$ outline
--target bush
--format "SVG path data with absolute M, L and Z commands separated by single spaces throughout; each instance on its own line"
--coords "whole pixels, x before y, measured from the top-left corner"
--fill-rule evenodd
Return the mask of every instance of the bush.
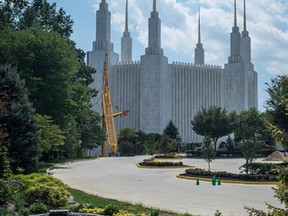
M 260 175 L 245 174 L 241 174 L 229 173 L 225 171 L 215 172 L 208 171 L 201 169 L 197 168 L 195 169 L 187 169 L 185 170 L 185 174 L 181 174 L 183 175 L 197 177 L 209 177 L 209 178 L 214 176 L 219 177 L 225 179 L 239 180 L 246 181 L 278 181 L 276 175 L 264 174 L 266 175 L 258 174 Z
M 115 216 L 134 216 L 134 214 L 132 214 L 126 211 L 121 210 L 117 213 L 112 215 Z
M 27 205 L 30 205 L 38 201 L 39 201 L 45 204 L 50 207 L 60 207 L 65 205 L 68 203 L 70 194 L 68 190 L 68 188 L 64 183 L 57 179 L 53 177 L 44 175 L 36 174 L 32 174 L 30 175 L 21 175 L 15 176 L 15 179 L 25 185 L 24 191 L 25 197 L 25 201 Z
M 251 170 L 251 173 L 256 174 L 265 174 L 278 175 L 281 168 L 286 167 L 287 165 L 287 163 L 272 164 L 273 163 L 253 163 L 249 165 L 249 169 Z M 240 169 L 246 169 L 246 164 L 245 164 L 241 166 Z
M 150 216 L 159 216 L 160 212 L 159 209 L 152 209 L 150 213 Z
M 118 207 L 114 205 L 110 204 L 106 206 L 103 212 L 104 216 L 105 215 L 113 216 L 111 215 L 118 213 L 119 211 Z
M 37 202 L 29 206 L 29 210 L 30 214 L 39 214 L 48 212 L 48 208 L 47 207 L 44 203 L 41 202 Z
M 85 206 L 81 208 L 80 207 L 79 212 L 82 213 L 97 214 L 104 214 L 104 210 L 101 208 L 93 208 L 85 207 Z

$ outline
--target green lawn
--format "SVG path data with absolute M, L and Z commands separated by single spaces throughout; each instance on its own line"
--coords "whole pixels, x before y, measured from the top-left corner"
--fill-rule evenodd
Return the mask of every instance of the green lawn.
M 76 189 L 70 188 L 69 190 L 70 192 L 73 196 L 76 201 L 83 204 L 91 204 L 94 206 L 102 208 L 110 204 L 117 206 L 118 206 L 119 209 L 125 210 L 136 215 L 140 215 L 142 213 L 146 213 L 148 216 L 152 209 L 144 207 L 142 204 L 133 204 L 126 202 L 119 201 L 100 197 L 93 195 L 88 194 Z M 167 211 L 164 211 L 160 210 L 160 216 L 188 216 L 191 214 L 179 214 Z
M 86 157 L 84 158 L 72 158 L 59 160 L 55 161 L 47 162 L 40 162 L 39 168 L 38 169 L 38 173 L 41 174 L 46 174 L 46 170 L 51 167 L 55 165 L 64 163 L 69 162 L 75 162 L 85 160 L 92 160 L 96 158 L 90 158 Z

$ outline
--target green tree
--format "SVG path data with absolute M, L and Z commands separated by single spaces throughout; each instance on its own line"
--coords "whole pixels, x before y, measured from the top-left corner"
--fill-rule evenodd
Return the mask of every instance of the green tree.
M 284 76 L 279 76 L 275 79 L 273 79 L 271 84 L 269 85 L 267 84 L 268 88 L 267 89 L 268 95 L 269 93 L 269 98 L 266 102 L 266 111 L 269 116 L 269 122 L 267 122 L 267 126 L 272 132 L 275 139 L 282 144 L 282 145 L 287 151 L 288 147 L 288 141 L 287 137 L 285 139 L 285 134 L 287 135 L 288 131 L 288 117 L 287 113 L 288 83 L 288 76 L 286 75 Z
M 167 136 L 165 135 L 164 134 L 158 142 L 158 145 L 157 145 L 160 152 L 166 156 L 168 155 L 166 154 L 173 152 L 173 149 L 174 151 L 177 145 L 177 143 L 176 139 L 171 139 Z
M 5 29 L 1 31 L 0 52 L 2 63 L 18 64 L 18 68 L 21 78 L 25 80 L 26 86 L 29 91 L 31 100 L 35 105 L 37 113 L 44 115 L 51 116 L 56 124 L 60 125 L 61 129 L 64 129 L 67 124 L 69 124 L 69 115 L 73 112 L 76 105 L 72 98 L 74 93 L 72 88 L 78 84 L 74 82 L 79 65 L 76 55 L 76 53 L 68 42 L 64 40 L 61 36 L 55 33 L 46 32 L 38 28 L 30 29 L 17 32 L 12 29 Z
M 54 152 L 57 154 L 60 150 L 60 146 L 64 145 L 64 142 L 65 138 L 62 131 L 60 129 L 58 125 L 54 124 L 54 123 L 51 117 L 43 115 L 37 114 L 36 115 L 39 126 L 41 130 L 41 140 L 40 144 L 41 144 L 42 157 L 46 158 L 50 161 L 52 153 Z
M 46 1 L 48 0 L 34 0 L 30 2 L 26 0 L 4 0 L 0 2 L 0 29 L 9 26 L 17 30 L 21 30 L 33 27 L 34 26 L 40 26 L 41 28 L 51 32 L 51 31 L 59 33 L 62 37 L 69 38 L 73 31 L 72 29 L 73 21 L 70 16 L 66 15 L 65 11 L 61 8 L 57 11 L 56 3 L 51 4 Z
M 175 146 L 178 147 L 174 150 L 180 152 L 182 148 L 182 144 L 180 134 L 179 136 L 179 131 L 178 129 L 172 121 L 171 119 L 163 131 L 163 135 L 165 135 L 169 137 L 171 139 L 173 139 L 177 141 L 177 145 Z
M 153 156 L 153 154 L 157 153 L 157 145 L 160 139 L 161 139 L 161 135 L 156 133 L 148 133 L 146 136 L 146 138 L 144 144 L 145 153 L 150 155 Z
M 118 143 L 119 153 L 120 151 L 122 155 L 134 155 L 135 153 L 136 134 L 136 132 L 134 129 L 126 128 L 125 128 L 121 130 L 118 136 Z
M 178 139 L 179 137 L 179 133 L 178 129 L 172 121 L 171 119 L 163 131 L 163 135 L 164 133 L 168 138 L 173 139 Z
M 192 128 L 198 135 L 211 137 L 214 143 L 214 150 L 216 151 L 217 147 L 217 143 L 218 139 L 224 136 L 228 135 L 233 132 L 234 127 L 233 116 L 232 114 L 229 115 L 226 110 L 221 108 L 221 107 L 212 106 L 208 108 L 202 108 L 202 111 L 200 111 L 196 114 L 191 122 L 192 126 Z
M 8 156 L 8 151 L 7 147 L 1 146 L 0 149 L 0 179 L 8 179 L 12 173 L 10 166 L 10 162 Z
M 210 171 L 210 163 L 215 159 L 216 153 L 213 148 L 212 143 L 212 139 L 209 137 L 204 137 L 203 139 L 202 150 L 201 148 L 202 155 L 204 159 L 208 164 L 208 171 Z
M 27 174 L 37 170 L 38 161 L 40 154 L 40 132 L 35 116 L 35 112 L 28 98 L 27 93 L 24 82 L 19 78 L 17 71 L 9 66 L 0 66 L 0 92 L 8 96 L 4 100 L 8 108 L 7 115 L 6 115 L 0 119 L 0 122 L 4 123 L 5 127 L 7 127 L 9 142 L 6 147 L 8 148 L 8 156 L 11 163 L 11 167 L 14 172 L 16 172 L 18 168 L 23 168 Z
M 83 151 L 83 150 L 92 149 L 100 145 L 104 142 L 106 138 L 106 134 L 101 126 L 101 118 L 99 114 L 95 112 L 88 108 L 84 109 L 82 109 L 79 113 L 76 119 L 77 127 L 78 135 L 79 133 L 78 139 L 77 152 L 76 152 L 78 157 L 80 156 Z
M 27 7 L 29 3 L 28 0 L 2 0 L 4 1 L 0 1 L 0 29 L 1 29 L 8 26 L 10 27 L 17 28 L 18 26 L 19 18 L 22 17 L 23 12 Z
M 256 108 L 251 108 L 251 109 L 243 111 L 237 116 L 237 121 L 235 131 L 235 137 L 238 137 L 238 140 L 244 139 L 248 139 L 253 138 L 259 135 L 263 129 L 265 129 L 264 123 L 259 112 Z
M 248 138 L 250 139 L 245 139 L 241 141 L 238 143 L 238 147 L 241 151 L 243 155 L 246 162 L 245 163 L 246 173 L 248 174 L 250 169 L 249 169 L 252 162 L 255 158 L 258 150 L 259 150 L 259 143 L 257 139 L 255 138 Z

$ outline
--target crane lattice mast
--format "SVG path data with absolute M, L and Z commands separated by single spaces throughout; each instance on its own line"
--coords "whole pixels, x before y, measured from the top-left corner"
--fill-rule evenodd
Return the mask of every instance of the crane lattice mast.
M 129 111 L 120 112 L 113 114 L 112 104 L 110 94 L 108 78 L 108 56 L 106 53 L 104 64 L 103 74 L 102 89 L 102 104 L 103 118 L 102 120 L 103 128 L 106 132 L 108 144 L 110 150 L 113 155 L 117 152 L 118 147 L 116 134 L 114 122 L 114 117 L 127 115 Z M 102 147 L 102 156 L 104 157 L 106 156 L 106 152 L 105 143 L 107 142 L 103 142 Z

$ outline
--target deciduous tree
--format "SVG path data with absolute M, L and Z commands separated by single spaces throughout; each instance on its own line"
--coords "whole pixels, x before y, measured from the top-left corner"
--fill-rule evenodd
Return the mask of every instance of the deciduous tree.
M 224 136 L 228 135 L 233 132 L 234 126 L 233 118 L 231 117 L 234 115 L 229 115 L 226 110 L 227 109 L 223 109 L 220 107 L 212 106 L 208 108 L 202 108 L 202 111 L 200 111 L 196 114 L 191 122 L 192 126 L 192 128 L 198 135 L 211 137 L 214 143 L 214 150 L 216 151 L 217 147 L 217 143 L 218 139 Z
M 212 139 L 209 137 L 204 137 L 203 140 L 201 152 L 202 152 L 202 155 L 204 159 L 208 164 L 208 171 L 210 171 L 210 163 L 215 159 L 216 153 L 213 148 L 212 143 Z

